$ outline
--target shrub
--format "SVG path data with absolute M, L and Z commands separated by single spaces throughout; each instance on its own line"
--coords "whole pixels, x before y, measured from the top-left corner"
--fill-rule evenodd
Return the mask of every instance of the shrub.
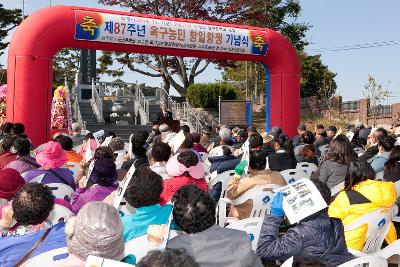
M 235 88 L 229 85 L 220 83 L 215 83 L 213 84 L 193 84 L 188 87 L 186 95 L 188 101 L 193 107 L 197 108 L 201 107 L 202 108 L 218 108 L 219 96 L 225 100 L 235 100 L 237 97 L 237 92 Z

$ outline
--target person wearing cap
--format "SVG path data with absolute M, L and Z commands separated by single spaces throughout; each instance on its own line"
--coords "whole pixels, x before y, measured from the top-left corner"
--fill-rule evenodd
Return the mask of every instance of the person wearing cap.
M 247 139 L 247 132 L 243 129 L 239 129 L 237 133 L 236 134 L 236 142 L 231 146 L 235 149 L 240 149 L 246 141 Z
M 326 131 L 327 135 L 327 136 L 330 140 L 331 141 L 335 136 L 337 132 L 337 130 L 336 126 L 332 125 L 328 126 L 328 127 Z
M 208 147 L 211 143 L 211 137 L 212 127 L 208 125 L 204 125 L 201 134 L 200 143 L 204 148 L 208 148 Z
M 316 134 L 316 140 L 313 144 L 315 153 L 319 156 L 321 155 L 321 151 L 319 149 L 320 147 L 330 143 L 330 139 L 329 139 L 325 130 L 326 129 L 322 129 L 318 128 Z
M 72 197 L 71 203 L 72 205 L 72 211 L 75 215 L 86 203 L 96 201 L 102 201 L 115 190 L 117 189 L 117 181 L 118 177 L 115 164 L 113 160 L 109 159 L 99 159 L 95 161 L 93 170 L 86 185 L 84 183 L 84 179 L 79 180 L 79 186 Z
M 124 250 L 125 248 L 122 233 L 122 223 L 117 210 L 112 206 L 106 203 L 95 201 L 84 206 L 75 217 L 70 218 L 67 223 L 65 229 L 66 241 L 69 253 L 69 257 L 65 259 L 61 266 L 64 267 L 84 267 L 88 256 L 91 255 L 111 260 L 120 261 L 124 258 Z
M 273 147 L 273 141 L 274 137 L 273 136 L 268 134 L 267 132 L 263 132 L 261 135 L 263 140 L 263 143 L 261 148 L 266 157 L 267 156 L 270 154 L 275 153 L 275 149 Z
M 12 201 L 11 207 L 7 213 L 3 212 L 3 219 L 7 216 L 9 223 L 14 218 L 18 226 L 1 232 L 3 237 L 0 240 L 0 265 L 6 267 L 16 266 L 19 261 L 34 247 L 38 240 L 47 235 L 43 242 L 34 252 L 31 258 L 51 250 L 66 247 L 65 226 L 64 222 L 53 225 L 48 219 L 54 205 L 54 201 L 51 190 L 45 185 L 37 183 L 28 183 L 21 187 L 16 193 Z
M 27 183 L 32 181 L 36 181 L 35 178 L 39 179 L 41 183 L 45 184 L 56 183 L 61 183 L 65 184 L 69 186 L 75 191 L 76 186 L 74 178 L 71 171 L 69 169 L 62 167 L 67 161 L 67 155 L 58 142 L 50 141 L 44 145 L 43 149 L 38 152 L 36 156 L 36 160 L 39 165 L 41 165 L 41 168 L 33 170 L 26 172 L 24 178 Z M 45 175 L 40 179 L 41 175 Z
M 25 180 L 22 177 L 19 172 L 14 169 L 8 168 L 6 168 L 0 171 L 0 206 L 6 205 L 13 198 L 15 194 L 19 189 L 21 187 L 25 184 Z
M 194 133 L 190 133 L 190 138 L 192 139 L 193 143 L 193 149 L 198 152 L 201 153 L 199 152 L 207 153 L 207 150 L 200 144 L 200 140 L 201 138 L 199 133 L 195 132 Z
M 302 134 L 306 132 L 307 131 L 306 126 L 305 124 L 299 124 L 297 128 L 297 131 L 298 135 L 296 135 L 293 139 L 293 143 L 294 147 L 296 147 L 300 145 L 301 144 Z
M 66 151 L 67 155 L 67 163 L 80 163 L 83 159 L 83 158 L 80 154 L 76 153 L 73 149 L 73 143 L 72 139 L 68 136 L 61 134 L 54 138 L 54 141 L 59 143 L 63 149 L 64 150 Z
M 273 136 L 276 141 L 278 138 L 282 133 L 282 129 L 278 126 L 273 126 L 269 134 Z
M 160 204 L 164 205 L 171 200 L 174 193 L 181 187 L 185 185 L 192 184 L 196 185 L 199 188 L 207 192 L 208 190 L 207 182 L 205 181 L 204 176 L 205 172 L 202 164 L 199 160 L 195 153 L 189 150 L 185 150 L 180 153 L 172 157 L 168 160 L 166 168 L 168 173 L 172 178 L 164 180 L 164 186 L 163 191 L 160 197 Z
M 1 145 L 0 145 L 4 152 L 1 156 L 0 154 L 0 169 L 3 169 L 6 165 L 15 160 L 17 156 L 14 152 L 15 151 L 12 151 L 11 152 L 14 141 L 17 138 L 14 136 L 10 135 L 5 137 L 2 139 Z
M 30 151 L 31 145 L 30 140 L 19 137 L 15 139 L 13 146 L 16 152 L 17 158 L 13 161 L 6 165 L 4 168 L 10 168 L 14 169 L 20 173 L 24 173 L 28 171 L 36 169 L 41 167 L 36 161 L 36 159 L 30 155 Z

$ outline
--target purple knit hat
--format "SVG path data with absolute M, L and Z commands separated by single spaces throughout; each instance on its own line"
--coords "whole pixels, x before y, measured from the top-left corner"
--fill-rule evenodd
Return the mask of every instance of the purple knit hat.
M 116 166 L 113 160 L 105 158 L 103 159 L 97 159 L 95 162 L 93 170 L 90 176 L 89 180 L 96 184 L 102 185 L 105 186 L 109 186 L 113 185 L 117 181 L 118 175 L 116 170 Z

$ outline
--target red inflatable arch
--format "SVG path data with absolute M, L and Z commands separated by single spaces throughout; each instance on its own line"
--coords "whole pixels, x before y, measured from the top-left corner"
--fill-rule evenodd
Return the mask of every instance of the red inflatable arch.
M 9 46 L 8 63 L 8 71 L 7 120 L 11 122 L 21 122 L 26 125 L 28 137 L 37 145 L 50 139 L 50 117 L 53 55 L 61 49 L 69 47 L 149 54 L 155 54 L 243 61 L 257 61 L 264 64 L 267 74 L 266 111 L 266 130 L 275 125 L 281 126 L 284 132 L 293 135 L 299 122 L 299 87 L 300 82 L 299 73 L 300 69 L 296 52 L 289 42 L 281 35 L 273 30 L 253 27 L 171 18 L 70 6 L 53 6 L 36 12 L 23 21 L 16 31 Z

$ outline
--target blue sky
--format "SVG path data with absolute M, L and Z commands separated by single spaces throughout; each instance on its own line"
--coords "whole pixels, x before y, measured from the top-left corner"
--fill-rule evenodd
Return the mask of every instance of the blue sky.
M 307 34 L 307 38 L 311 44 L 305 50 L 314 55 L 313 49 L 322 48 L 342 47 L 346 45 L 367 44 L 385 41 L 400 40 L 399 32 L 396 27 L 400 24 L 400 16 L 396 15 L 400 7 L 400 0 L 387 0 L 383 1 L 369 0 L 301 0 L 302 14 L 299 21 L 308 23 L 313 26 Z M 378 81 L 388 86 L 392 93 L 391 101 L 400 101 L 400 45 L 393 45 L 373 48 L 344 51 L 329 51 L 325 50 L 321 53 L 323 62 L 333 71 L 337 73 L 336 81 L 338 85 L 337 93 L 347 100 L 352 100 L 362 97 L 363 86 L 367 81 L 368 74 L 373 74 Z M 158 79 L 145 77 L 128 71 L 123 79 L 130 82 L 141 81 L 157 87 L 162 82 Z M 102 8 L 96 0 L 52 0 L 52 4 L 64 4 Z M 210 66 L 204 73 L 197 77 L 196 82 L 211 82 L 221 79 L 221 73 Z M 25 13 L 30 14 L 34 11 L 49 5 L 49 0 L 25 0 Z M 5 7 L 12 8 L 22 8 L 22 0 L 0 0 Z M 0 60 L 1 64 L 6 64 L 6 58 L 4 55 Z

